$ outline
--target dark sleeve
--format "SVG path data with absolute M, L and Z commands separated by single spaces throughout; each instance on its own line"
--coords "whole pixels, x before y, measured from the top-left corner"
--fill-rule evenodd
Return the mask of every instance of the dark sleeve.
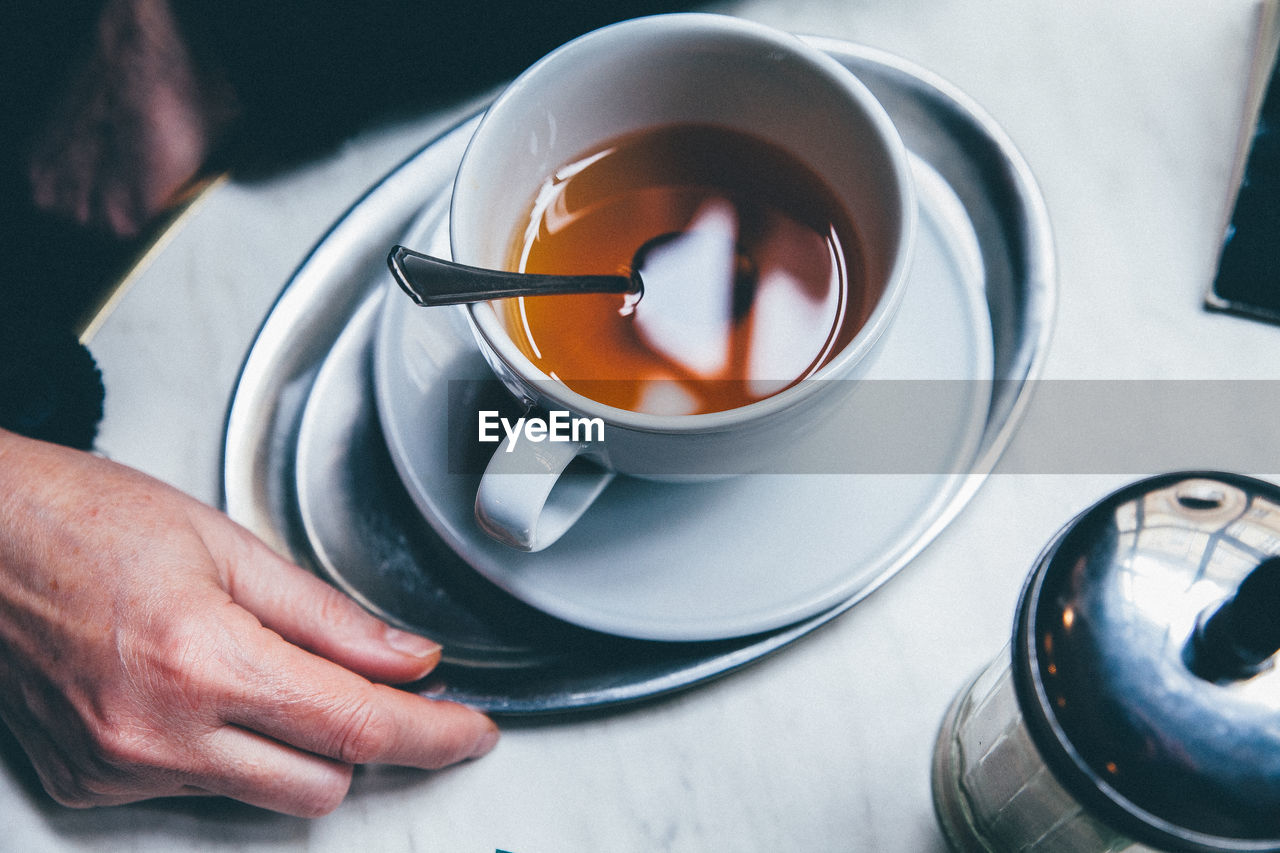
M 11 328 L 6 330 L 0 348 L 0 427 L 26 436 L 82 449 L 91 449 L 103 410 L 103 387 L 98 369 L 91 355 L 70 332 L 53 328 L 20 332 Z
M 251 0 L 171 0 L 175 14 L 198 63 L 225 76 L 240 103 L 243 116 L 226 157 L 238 167 L 262 163 L 265 169 L 333 147 L 356 130 L 392 115 L 415 113 L 487 91 L 515 75 L 557 45 L 599 26 L 636 15 L 672 11 L 691 4 L 674 0 L 321 0 L 273 0 L 267 4 Z
M 83 449 L 92 445 L 103 409 L 103 385 L 96 365 L 73 331 L 106 276 L 114 273 L 100 251 L 110 242 L 100 235 L 83 235 L 79 229 L 52 221 L 31 207 L 24 168 L 27 137 L 72 68 L 89 48 L 102 0 L 71 0 L 54 4 L 37 0 L 8 0 L 0 5 L 0 428 Z

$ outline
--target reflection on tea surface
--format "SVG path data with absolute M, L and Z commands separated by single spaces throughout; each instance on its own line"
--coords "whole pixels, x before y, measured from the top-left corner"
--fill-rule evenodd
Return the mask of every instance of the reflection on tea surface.
M 627 136 L 562 168 L 544 184 L 531 208 L 528 227 L 515 241 L 510 267 L 524 272 L 574 274 L 627 274 L 634 262 L 645 280 L 642 298 L 605 294 L 529 297 L 506 302 L 503 312 L 511 336 L 543 371 L 590 398 L 619 408 L 668 414 L 695 414 L 736 408 L 774 394 L 815 372 L 856 335 L 876 302 L 876 294 L 867 291 L 856 235 L 845 211 L 819 178 L 786 152 L 754 137 L 710 125 L 675 125 Z

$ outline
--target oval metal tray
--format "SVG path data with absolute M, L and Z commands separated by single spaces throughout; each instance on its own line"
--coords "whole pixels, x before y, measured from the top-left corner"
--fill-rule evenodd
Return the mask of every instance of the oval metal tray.
M 1044 205 L 1028 167 L 999 127 L 963 94 L 927 71 L 890 55 L 837 40 L 809 39 L 857 74 L 887 108 L 909 149 L 933 167 L 959 198 L 980 244 L 994 338 L 995 372 L 992 400 L 973 472 L 911 549 L 854 596 L 824 613 L 772 633 L 717 642 L 669 643 L 620 639 L 567 625 L 522 604 L 478 577 L 418 516 L 393 467 L 379 428 L 367 358 L 377 306 L 386 279 L 385 252 L 419 215 L 424 203 L 447 188 L 478 116 L 430 141 L 356 202 L 299 267 L 266 318 L 242 368 L 228 411 L 224 442 L 223 497 L 226 512 L 284 553 L 335 583 L 376 614 L 396 624 L 432 635 L 446 647 L 445 662 L 417 690 L 500 714 L 536 714 L 604 707 L 661 695 L 707 681 L 773 653 L 842 614 L 903 567 L 950 523 L 975 493 L 1012 436 L 1045 350 L 1056 300 L 1052 242 Z M 298 434 L 308 402 L 323 394 L 323 416 L 308 419 L 330 450 L 322 467 L 302 478 L 308 488 L 321 488 L 335 496 L 321 534 L 303 524 L 298 504 Z

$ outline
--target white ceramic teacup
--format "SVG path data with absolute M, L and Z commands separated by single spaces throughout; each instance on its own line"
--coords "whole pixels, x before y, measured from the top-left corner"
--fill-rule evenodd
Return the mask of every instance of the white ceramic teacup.
M 477 267 L 504 268 L 538 187 L 555 170 L 602 143 L 632 131 L 681 122 L 714 123 L 761 138 L 789 152 L 823 179 L 853 221 L 870 287 L 880 295 L 868 319 L 854 338 L 811 377 L 757 402 L 724 411 L 690 415 L 654 415 L 610 407 L 577 393 L 536 367 L 507 332 L 495 305 L 480 302 L 467 308 L 477 341 L 490 366 L 512 393 L 545 411 L 600 421 L 604 432 L 579 441 L 504 441 L 497 447 L 477 489 L 476 518 L 490 536 L 522 550 L 541 550 L 556 541 L 592 503 L 615 473 L 663 479 L 704 478 L 750 468 L 765 469 L 777 454 L 803 438 L 804 428 L 840 407 L 849 379 L 858 377 L 899 304 L 906 277 L 917 208 L 905 149 L 886 113 L 867 89 L 841 64 L 796 37 L 732 17 L 681 12 L 631 20 L 600 29 L 558 48 L 519 76 L 491 106 L 477 128 L 458 170 L 450 211 L 450 243 L 454 260 Z

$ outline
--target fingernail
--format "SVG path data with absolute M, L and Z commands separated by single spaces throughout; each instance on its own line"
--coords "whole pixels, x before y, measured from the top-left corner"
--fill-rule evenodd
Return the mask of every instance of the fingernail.
M 404 654 L 414 657 L 424 658 L 440 652 L 442 647 L 437 643 L 424 636 L 390 627 L 386 627 L 384 634 L 384 640 L 390 647 Z
M 500 731 L 496 726 L 492 726 L 477 740 L 468 758 L 478 758 L 486 754 L 492 750 L 497 743 L 500 737 Z

